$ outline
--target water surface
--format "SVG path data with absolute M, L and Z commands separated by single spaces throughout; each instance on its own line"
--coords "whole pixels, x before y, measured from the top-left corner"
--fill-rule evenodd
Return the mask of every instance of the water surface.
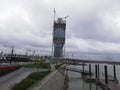
M 68 90 L 103 90 L 103 89 L 94 83 L 87 82 L 85 81 L 81 78 L 81 74 L 76 72 L 68 71 L 69 82 L 68 85 Z M 80 66 L 71 66 L 73 65 L 69 66 L 69 67 L 80 68 Z

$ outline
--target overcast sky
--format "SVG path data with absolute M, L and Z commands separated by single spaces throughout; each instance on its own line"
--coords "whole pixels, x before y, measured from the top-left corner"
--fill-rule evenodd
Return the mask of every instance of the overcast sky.
M 14 46 L 17 53 L 25 53 L 25 50 L 28 49 L 50 53 L 51 51 L 52 40 L 53 12 L 54 7 L 56 10 L 56 19 L 57 17 L 61 17 L 63 18 L 67 15 L 69 15 L 69 18 L 67 18 L 66 39 L 66 53 L 119 53 L 120 55 L 120 0 L 0 0 L 0 51 L 2 50 L 5 52 L 10 51 L 9 47 Z

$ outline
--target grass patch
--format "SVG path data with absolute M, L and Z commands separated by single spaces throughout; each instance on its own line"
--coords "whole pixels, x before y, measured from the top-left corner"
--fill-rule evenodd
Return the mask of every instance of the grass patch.
M 42 72 L 34 72 L 32 73 L 26 78 L 19 83 L 14 86 L 11 90 L 25 90 L 33 84 L 42 79 L 51 72 L 49 71 L 44 71 Z
M 41 68 L 50 69 L 51 67 L 50 68 L 50 63 L 35 63 L 31 64 L 25 65 L 25 67 L 34 68 Z
M 55 65 L 56 70 L 57 69 L 60 68 L 63 64 L 57 64 L 59 65 Z

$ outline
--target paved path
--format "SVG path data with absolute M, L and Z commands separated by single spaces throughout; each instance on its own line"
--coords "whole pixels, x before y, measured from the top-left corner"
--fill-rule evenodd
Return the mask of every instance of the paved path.
M 11 87 L 15 85 L 15 84 L 19 82 L 28 76 L 31 72 L 32 71 L 27 71 L 25 72 L 24 72 L 6 81 L 0 84 L 0 90 L 10 90 Z
M 20 70 L 18 70 L 16 72 L 11 73 L 4 76 L 6 76 L 0 77 L 0 90 L 10 90 L 11 87 L 14 86 L 16 83 L 18 83 L 24 79 L 25 78 L 31 73 L 38 70 L 37 69 L 33 69 L 33 68 L 21 68 Z M 46 69 L 39 69 L 39 71 L 46 71 Z M 22 69 L 22 70 L 21 69 Z
M 25 68 L 21 68 L 15 71 L 11 72 L 10 73 L 3 76 L 0 76 L 0 84 L 4 82 L 5 81 L 6 81 L 11 78 L 21 73 L 25 70 Z
M 53 71 L 55 72 L 50 73 L 50 75 L 49 75 L 41 80 L 42 81 L 39 81 L 31 86 L 32 87 L 30 87 L 26 90 L 39 90 L 52 76 L 53 78 L 53 75 L 58 71 Z
M 53 71 L 55 70 L 55 64 L 50 64 L 52 72 Z

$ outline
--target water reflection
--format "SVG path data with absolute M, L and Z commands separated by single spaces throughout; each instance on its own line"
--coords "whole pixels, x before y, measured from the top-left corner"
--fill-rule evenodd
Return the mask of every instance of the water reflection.
M 68 71 L 69 82 L 68 86 L 69 84 L 68 90 L 104 90 L 102 88 L 97 85 L 93 83 L 84 81 L 81 77 L 81 74 L 79 73 L 74 72 L 70 71 Z M 71 65 L 70 67 L 72 67 Z
M 89 83 L 89 90 L 92 90 L 92 85 L 93 84 Z

